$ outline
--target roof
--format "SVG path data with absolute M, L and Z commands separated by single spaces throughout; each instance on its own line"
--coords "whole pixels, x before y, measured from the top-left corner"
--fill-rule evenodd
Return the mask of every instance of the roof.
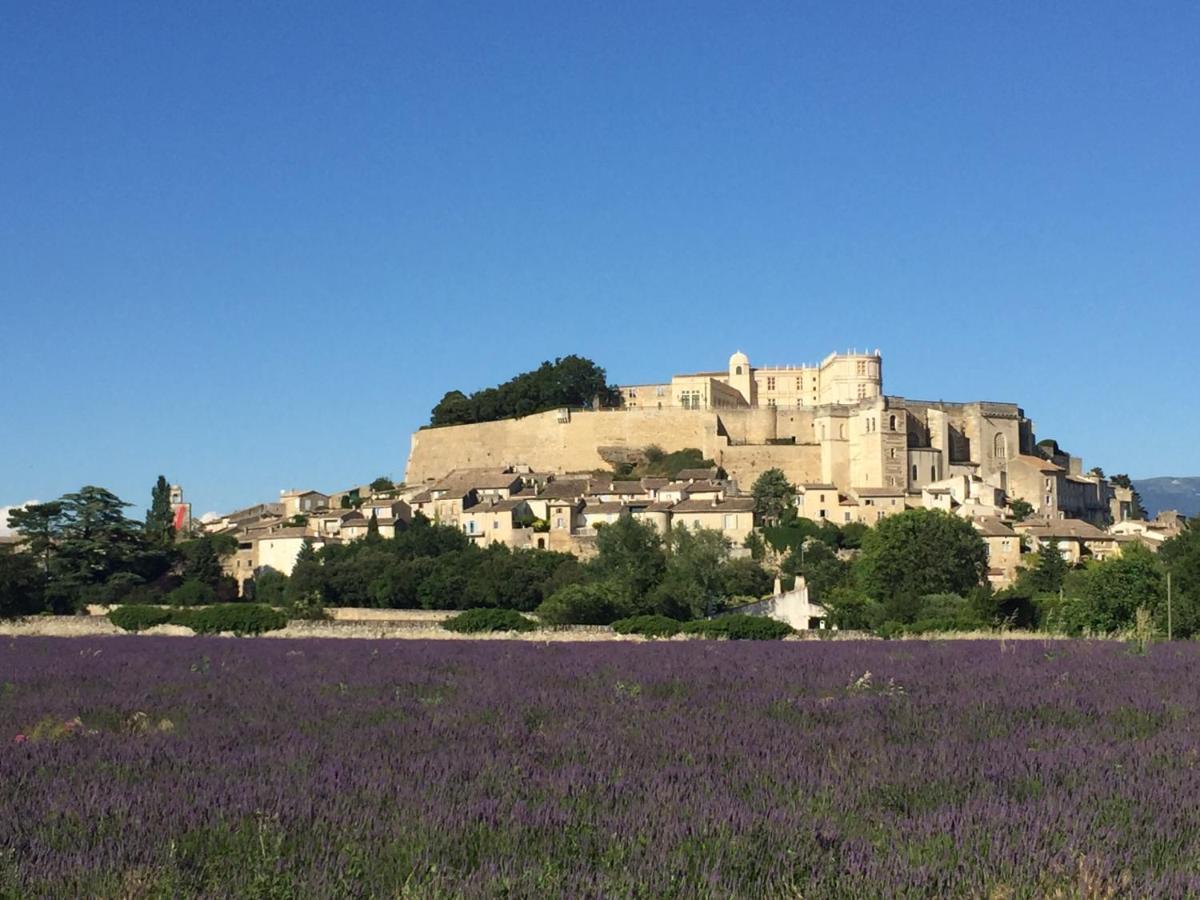
M 663 477 L 645 477 L 641 479 L 642 485 L 648 489 L 658 489 L 670 483 L 670 479 Z
M 1026 532 L 1040 537 L 1069 538 L 1084 540 L 1097 540 L 1112 541 L 1115 537 L 1102 531 L 1093 525 L 1081 519 L 1039 519 L 1028 519 L 1013 526 L 1019 531 Z
M 542 499 L 573 499 L 582 495 L 587 489 L 588 485 L 586 481 L 580 480 L 557 480 L 547 483 L 537 496 Z
M 836 491 L 837 489 L 836 485 L 825 483 L 808 483 L 798 485 L 796 489 L 806 491 L 818 490 L 829 491 Z
M 683 500 L 672 507 L 672 513 L 697 513 L 701 512 L 718 513 L 741 512 L 754 512 L 754 500 L 750 498 L 732 498 L 722 501 L 693 499 Z
M 893 487 L 855 487 L 850 490 L 859 497 L 895 497 L 904 496 L 906 492 L 905 488 Z
M 410 499 L 410 503 L 414 504 L 418 504 L 432 502 L 432 496 L 431 492 L 427 490 L 428 491 L 423 491 L 415 495 Z
M 689 468 L 681 469 L 676 476 L 676 480 L 706 480 L 712 478 L 716 472 L 716 466 L 711 467 L 695 468 Z
M 625 505 L 621 503 L 613 501 L 608 502 L 590 503 L 585 506 L 583 510 L 583 515 L 596 514 L 605 514 L 618 513 L 628 509 Z
M 1016 536 L 1016 532 L 998 518 L 992 517 L 983 517 L 972 520 L 975 527 L 984 537 L 1012 537 Z
M 675 505 L 668 501 L 656 501 L 643 507 L 641 511 L 648 512 L 670 512 Z
M 646 492 L 646 489 L 640 481 L 614 481 L 605 493 L 637 494 L 642 494 Z
M 685 488 L 685 492 L 689 494 L 708 493 L 716 493 L 725 491 L 724 486 L 717 483 L 707 482 L 695 482 L 689 485 Z
M 312 495 L 316 495 L 324 497 L 328 497 L 329 496 L 319 491 L 311 490 L 292 490 L 290 491 L 281 491 L 281 497 L 300 497 Z
M 1021 454 L 1016 457 L 1014 461 L 1031 467 L 1035 467 L 1044 472 L 1059 472 L 1064 471 L 1061 467 L 1051 461 L 1039 457 L 1026 454 Z
M 300 526 L 277 529 L 260 534 L 253 535 L 250 539 L 255 540 L 292 539 L 295 538 L 309 538 L 315 542 L 324 540 L 323 536 L 313 535 L 308 533 L 305 527 Z
M 509 512 L 525 504 L 525 500 L 518 498 L 509 498 L 492 503 L 486 502 L 477 504 L 468 508 L 463 511 L 464 516 L 479 513 L 486 514 L 490 513 Z

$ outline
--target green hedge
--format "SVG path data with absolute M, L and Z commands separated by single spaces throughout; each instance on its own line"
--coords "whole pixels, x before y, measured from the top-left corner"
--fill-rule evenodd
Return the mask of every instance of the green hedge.
M 152 606 L 130 605 L 120 607 L 109 612 L 107 617 L 113 624 L 126 631 L 141 631 L 159 625 L 171 623 L 175 611 Z
M 733 614 L 714 619 L 689 622 L 682 626 L 683 633 L 699 635 L 708 638 L 726 638 L 730 640 L 778 640 L 795 633 L 794 629 L 785 623 L 770 618 L 743 614 Z
M 653 638 L 668 637 L 678 634 L 682 627 L 680 621 L 661 615 L 648 614 L 630 617 L 618 620 L 612 623 L 612 630 L 619 634 L 634 634 Z
M 287 625 L 287 617 L 284 613 L 261 604 L 241 603 L 213 605 L 204 609 L 180 610 L 174 620 L 178 624 L 184 625 L 201 634 L 232 632 L 237 635 L 256 634 L 281 629 Z
M 536 624 L 515 610 L 510 609 L 476 608 L 464 612 L 448 619 L 442 624 L 445 629 L 460 633 L 476 633 L 510 631 L 524 632 L 536 629 Z
M 140 631 L 160 624 L 172 624 L 187 627 L 198 633 L 209 634 L 231 632 L 238 635 L 255 634 L 282 628 L 288 623 L 286 615 L 265 605 L 245 603 L 217 604 L 203 609 L 167 609 L 143 606 L 124 606 L 109 612 L 108 617 L 112 623 L 127 631 Z

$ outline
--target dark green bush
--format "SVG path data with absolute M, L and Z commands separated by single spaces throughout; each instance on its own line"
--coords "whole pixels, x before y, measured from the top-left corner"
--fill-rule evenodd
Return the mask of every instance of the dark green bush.
M 693 621 L 684 624 L 681 629 L 683 633 L 700 635 L 707 638 L 726 638 L 730 640 L 778 640 L 795 633 L 789 625 L 770 618 L 743 614 L 732 614 L 714 619 Z
M 113 624 L 126 631 L 141 631 L 159 625 L 172 623 L 175 611 L 152 606 L 136 605 L 118 607 L 109 612 L 107 617 Z
M 172 623 L 186 626 L 198 633 L 208 634 L 230 632 L 239 635 L 256 634 L 284 628 L 288 620 L 284 613 L 261 604 L 240 603 L 213 605 L 204 609 L 180 610 L 172 618 Z
M 612 623 L 612 630 L 619 634 L 632 634 L 655 638 L 662 637 L 669 637 L 679 633 L 681 628 L 681 622 L 666 616 L 651 614 L 645 614 L 618 620 Z
M 613 584 L 606 582 L 594 582 L 583 584 L 570 584 L 559 589 L 537 608 L 536 613 L 540 620 L 548 624 L 559 625 L 607 625 L 619 619 L 627 617 L 632 612 L 621 591 Z
M 536 624 L 515 610 L 492 608 L 475 608 L 448 619 L 442 624 L 446 629 L 460 633 L 475 633 L 509 631 L 523 632 L 536 629 Z
M 166 595 L 165 602 L 174 606 L 185 607 L 198 606 L 210 604 L 215 600 L 215 592 L 211 586 L 198 580 L 190 580 L 185 582 L 177 588 Z

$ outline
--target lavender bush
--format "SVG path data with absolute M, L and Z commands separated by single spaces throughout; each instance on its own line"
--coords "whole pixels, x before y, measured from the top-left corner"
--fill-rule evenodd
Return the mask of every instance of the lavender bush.
M 694 897 L 1181 896 L 1200 894 L 1200 734 L 1200 650 L 1190 645 L 1158 645 L 1139 656 L 1114 643 L 869 642 L 580 644 L 503 642 L 286 641 L 118 637 L 98 639 L 19 638 L 0 645 L 0 896 Z

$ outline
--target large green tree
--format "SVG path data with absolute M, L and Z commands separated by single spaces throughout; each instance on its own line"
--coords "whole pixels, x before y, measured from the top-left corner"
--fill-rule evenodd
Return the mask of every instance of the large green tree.
M 966 595 L 983 583 L 987 562 L 987 550 L 983 539 L 968 520 L 939 510 L 913 509 L 883 519 L 865 535 L 858 563 L 858 579 L 867 594 L 883 603 L 889 619 L 904 623 L 912 622 L 920 610 L 922 596 L 937 594 Z
M 761 473 L 752 486 L 755 513 L 761 523 L 774 525 L 780 522 L 786 512 L 794 510 L 795 488 L 787 479 L 783 471 L 777 468 L 770 468 Z
M 1200 521 L 1193 519 L 1181 533 L 1165 542 L 1159 552 L 1159 558 L 1166 570 L 1171 574 L 1172 602 L 1172 631 L 1174 636 L 1184 638 L 1193 637 L 1200 633 Z
M 666 568 L 666 559 L 662 538 L 652 524 L 639 521 L 629 516 L 621 516 L 616 522 L 599 527 L 596 538 L 597 554 L 588 567 L 597 579 L 611 582 L 620 589 L 631 604 L 639 603 L 659 583 Z
M 1068 623 L 1072 630 L 1108 633 L 1133 626 L 1138 607 L 1144 607 L 1152 613 L 1159 628 L 1165 632 L 1165 589 L 1162 564 L 1151 551 L 1135 543 L 1125 547 L 1119 556 L 1091 563 L 1084 572 L 1082 596 L 1069 605 Z
M 44 577 L 36 558 L 27 552 L 6 546 L 0 546 L 0 618 L 28 615 L 40 612 L 45 608 L 44 593 Z

